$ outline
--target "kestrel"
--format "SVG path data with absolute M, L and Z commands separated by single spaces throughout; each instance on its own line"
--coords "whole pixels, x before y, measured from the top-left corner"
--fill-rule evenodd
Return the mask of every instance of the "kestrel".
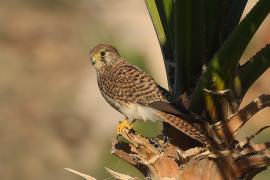
M 116 48 L 107 44 L 99 44 L 90 51 L 90 58 L 92 63 L 95 68 L 97 76 L 97 81 L 102 95 L 109 104 L 125 116 L 127 120 L 134 122 L 135 120 L 154 121 L 159 120 L 167 123 L 181 131 L 183 133 L 203 144 L 207 144 L 208 138 L 198 129 L 189 122 L 183 120 L 183 115 L 173 104 L 169 92 L 156 83 L 153 78 L 137 67 L 128 63 L 125 59 L 122 58 Z

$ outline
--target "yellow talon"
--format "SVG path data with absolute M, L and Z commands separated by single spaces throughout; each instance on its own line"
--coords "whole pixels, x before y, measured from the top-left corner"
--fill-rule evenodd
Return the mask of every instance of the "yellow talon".
M 131 130 L 133 127 L 133 123 L 129 124 L 128 120 L 126 119 L 122 120 L 124 121 L 120 121 L 117 127 L 116 132 L 117 130 L 117 135 L 122 135 L 123 134 L 123 130 L 126 129 Z

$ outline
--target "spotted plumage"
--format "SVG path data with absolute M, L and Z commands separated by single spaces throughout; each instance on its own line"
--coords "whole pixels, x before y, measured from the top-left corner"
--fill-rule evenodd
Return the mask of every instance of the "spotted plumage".
M 190 123 L 184 120 L 183 119 L 183 115 L 171 102 L 171 97 L 167 90 L 158 85 L 150 76 L 140 69 L 130 64 L 122 58 L 116 49 L 110 45 L 104 44 L 99 44 L 90 51 L 90 59 L 96 70 L 98 85 L 103 96 L 108 103 L 124 115 L 131 121 L 136 120 L 153 121 L 158 120 L 166 122 L 192 138 L 204 144 L 207 144 L 207 137 L 199 130 Z

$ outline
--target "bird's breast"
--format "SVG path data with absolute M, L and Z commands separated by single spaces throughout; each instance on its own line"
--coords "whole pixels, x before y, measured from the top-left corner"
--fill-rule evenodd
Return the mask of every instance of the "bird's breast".
M 130 120 L 137 120 L 152 121 L 161 120 L 157 114 L 156 110 L 149 107 L 145 106 L 135 103 L 131 103 L 122 108 L 122 110 L 121 110 L 126 117 Z

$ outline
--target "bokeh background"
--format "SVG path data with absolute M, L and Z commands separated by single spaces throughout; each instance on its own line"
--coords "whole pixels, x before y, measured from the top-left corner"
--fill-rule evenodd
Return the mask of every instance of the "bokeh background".
M 66 171 L 62 168 L 68 167 L 91 175 L 99 179 L 112 179 L 110 175 L 105 172 L 104 167 L 138 176 L 137 172 L 120 160 L 110 155 L 111 145 L 111 139 L 115 134 L 115 126 L 123 117 L 106 103 L 100 95 L 96 82 L 95 72 L 89 62 L 88 52 L 95 45 L 102 42 L 111 43 L 119 49 L 122 55 L 127 58 L 133 63 L 145 69 L 161 84 L 166 88 L 166 81 L 162 58 L 152 24 L 143 0 L 75 0 L 0 0 L 0 179 L 7 180 L 41 180 L 56 179 L 75 180 L 81 178 Z M 270 17 L 268 17 L 248 47 L 243 59 L 245 61 L 266 44 L 270 42 Z M 265 109 L 251 120 L 240 133 L 239 138 L 241 139 L 254 132 L 260 127 L 269 124 L 270 109 Z M 243 106 L 262 93 L 270 93 L 269 69 L 253 86 L 244 100 Z M 255 143 L 270 140 L 270 131 L 266 131 L 255 139 Z M 270 173 L 266 171 L 256 177 L 257 180 L 270 179 Z M 256 0 L 249 0 L 245 13 L 255 4 Z

